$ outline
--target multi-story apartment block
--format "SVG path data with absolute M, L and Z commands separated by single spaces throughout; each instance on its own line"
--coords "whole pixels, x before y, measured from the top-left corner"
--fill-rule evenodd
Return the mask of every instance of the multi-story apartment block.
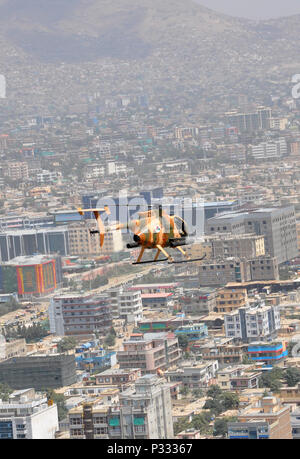
M 265 237 L 265 252 L 272 257 L 276 257 L 278 265 L 298 256 L 297 235 L 295 213 L 294 205 L 280 208 L 259 208 L 243 212 L 239 212 L 225 213 L 207 220 L 205 228 L 206 234 L 223 233 L 243 234 L 244 233 L 254 233 L 257 235 Z
M 107 291 L 108 298 L 110 303 L 112 316 L 116 319 L 122 319 L 129 323 L 136 323 L 143 318 L 143 307 L 142 300 L 141 291 L 137 290 L 133 290 L 125 287 L 119 287 L 121 288 L 112 289 Z
M 211 341 L 200 346 L 197 351 L 199 352 L 203 360 L 217 360 L 220 366 L 226 364 L 237 364 L 242 362 L 244 357 L 247 350 L 247 344 L 234 344 L 233 339 L 231 338 L 216 338 Z
M 102 372 L 96 375 L 95 374 L 96 384 L 107 385 L 115 385 L 121 388 L 127 385 L 131 384 L 141 377 L 141 370 L 138 368 L 135 369 L 133 368 L 131 369 L 109 369 Z
M 238 289 L 229 289 L 224 288 L 219 290 L 217 295 L 215 311 L 219 313 L 227 313 L 235 310 L 246 305 L 248 297 L 247 296 L 247 290 L 242 288 Z
M 290 417 L 290 410 L 289 406 L 282 405 L 279 399 L 273 396 L 268 396 L 262 398 L 259 402 L 254 405 L 250 405 L 241 412 L 238 416 L 238 422 L 228 423 L 228 439 L 292 439 L 292 431 Z
M 261 342 L 253 343 L 248 347 L 248 355 L 250 359 L 256 362 L 263 362 L 271 365 L 278 362 L 282 360 L 288 356 L 288 352 L 286 348 L 286 343 L 281 341 L 275 341 L 277 342 L 265 343 Z
M 96 230 L 95 222 L 87 220 L 86 222 L 71 223 L 68 228 L 70 255 L 79 255 L 83 256 L 92 255 L 97 255 L 101 256 L 106 255 L 110 255 L 123 249 L 123 240 L 121 231 L 108 231 L 105 236 L 103 247 L 100 247 L 98 236 L 90 233 L 90 230 Z
M 6 175 L 12 179 L 13 180 L 29 179 L 29 176 L 28 166 L 27 162 L 9 162 L 5 171 Z
M 212 246 L 212 258 L 226 258 L 231 257 L 243 259 L 244 258 L 246 259 L 258 257 L 265 255 L 265 247 L 264 236 L 252 234 L 230 235 L 219 234 L 209 239 Z
M 132 334 L 129 340 L 124 340 L 122 349 L 117 352 L 117 360 L 121 369 L 141 368 L 142 374 L 152 373 L 156 374 L 157 370 L 163 370 L 179 361 L 181 357 L 181 351 L 178 342 L 178 338 L 172 333 L 148 333 L 144 334 L 140 333 Z
M 71 335 L 90 335 L 96 333 L 104 335 L 108 332 L 112 325 L 111 309 L 106 295 L 76 294 L 77 293 L 52 297 L 49 308 L 50 332 L 60 336 Z
M 249 267 L 246 261 L 242 261 L 239 259 L 234 258 L 230 259 L 211 260 L 207 262 L 203 262 L 199 268 L 198 272 L 199 274 L 199 282 L 201 286 L 223 286 L 229 283 L 246 282 L 251 280 Z
M 173 430 L 170 385 L 165 383 L 163 380 L 154 375 L 145 375 L 137 380 L 133 386 L 122 392 L 119 396 L 119 403 L 107 405 L 101 404 L 98 401 L 87 403 L 83 406 L 79 406 L 70 410 L 69 414 L 70 434 L 70 439 L 172 439 L 174 436 Z
M 196 341 L 201 340 L 207 337 L 208 335 L 208 330 L 207 326 L 203 323 L 193 323 L 191 322 L 190 324 L 184 325 L 179 326 L 175 331 L 175 335 L 179 338 L 181 336 L 185 336 L 190 341 Z
M 216 306 L 216 299 L 217 293 L 216 289 L 207 287 L 205 288 L 185 289 L 184 294 L 179 297 L 178 302 L 181 307 L 182 311 L 186 314 L 207 314 L 215 310 Z
M 247 306 L 231 312 L 224 315 L 224 324 L 226 337 L 234 338 L 238 340 L 242 340 L 244 342 L 252 342 L 261 339 L 269 341 L 277 337 L 277 333 L 281 326 L 280 323 L 280 309 L 276 306 L 266 306 L 263 304 L 256 306 Z
M 55 439 L 55 432 L 59 430 L 57 408 L 56 404 L 47 402 L 47 397 L 40 393 L 36 393 L 34 389 L 22 389 L 24 390 L 15 391 L 10 395 L 8 401 L 4 401 L 0 400 L 0 439 Z
M 217 384 L 224 390 L 240 390 L 258 388 L 259 386 L 259 379 L 261 375 L 261 372 L 255 371 L 245 371 L 245 366 L 230 366 L 218 372 L 217 379 Z
M 179 368 L 173 370 L 169 370 L 164 373 L 164 377 L 171 383 L 178 382 L 182 383 L 184 387 L 188 387 L 189 389 L 206 388 L 215 382 L 216 376 L 219 368 L 217 360 L 211 360 L 213 361 L 203 363 L 199 362 L 192 363 L 188 362 L 183 363 Z
M 258 257 L 260 258 L 248 259 L 248 263 L 250 267 L 251 281 L 275 280 L 279 280 L 279 271 L 277 259 L 276 257 Z
M 258 145 L 251 145 L 249 148 L 249 154 L 255 159 L 261 160 L 268 159 L 277 159 L 287 155 L 288 150 L 287 143 L 285 138 L 279 138 L 279 139 L 272 141 L 259 143 Z

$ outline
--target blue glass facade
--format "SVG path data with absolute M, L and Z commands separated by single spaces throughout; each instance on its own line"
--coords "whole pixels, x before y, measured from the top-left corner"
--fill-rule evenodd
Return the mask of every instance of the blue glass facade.
M 10 421 L 0 421 L 0 439 L 13 439 L 13 431 L 12 422 Z

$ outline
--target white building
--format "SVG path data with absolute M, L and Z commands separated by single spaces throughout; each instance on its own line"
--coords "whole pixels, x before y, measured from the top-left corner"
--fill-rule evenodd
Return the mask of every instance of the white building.
M 109 296 L 109 302 L 111 306 L 113 318 L 117 318 L 125 320 L 128 323 L 136 323 L 143 318 L 143 310 L 141 292 L 140 290 L 134 291 L 120 287 L 121 288 L 112 289 L 106 292 Z
M 255 159 L 259 159 L 280 158 L 287 154 L 287 144 L 285 138 L 280 138 L 273 141 L 267 142 L 263 142 L 257 145 L 250 145 L 250 153 Z
M 24 389 L 12 393 L 9 397 L 9 401 L 4 401 L 0 400 L 0 439 L 55 439 L 55 432 L 59 430 L 57 406 L 53 404 L 49 406 L 47 402 L 47 398 L 44 394 L 36 393 L 34 389 Z
M 243 340 L 245 342 L 252 342 L 258 339 L 267 340 L 270 340 L 277 337 L 277 331 L 281 328 L 280 315 L 280 309 L 276 306 L 265 306 L 263 302 L 261 305 L 243 307 L 224 315 L 224 322 L 226 337 Z

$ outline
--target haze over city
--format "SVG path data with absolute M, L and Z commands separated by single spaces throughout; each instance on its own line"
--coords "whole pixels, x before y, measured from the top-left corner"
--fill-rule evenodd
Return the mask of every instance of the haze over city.
M 0 0 L 0 439 L 100 440 L 101 454 L 108 458 L 115 454 L 171 456 L 199 454 L 202 439 L 300 439 L 300 5 L 295 1 L 130 0 Z

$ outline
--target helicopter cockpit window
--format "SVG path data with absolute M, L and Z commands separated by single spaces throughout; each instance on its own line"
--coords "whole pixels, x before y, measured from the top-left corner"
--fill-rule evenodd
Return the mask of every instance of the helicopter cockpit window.
M 187 235 L 188 233 L 187 226 L 183 219 L 177 216 L 174 217 L 174 222 L 179 232 L 183 235 Z

